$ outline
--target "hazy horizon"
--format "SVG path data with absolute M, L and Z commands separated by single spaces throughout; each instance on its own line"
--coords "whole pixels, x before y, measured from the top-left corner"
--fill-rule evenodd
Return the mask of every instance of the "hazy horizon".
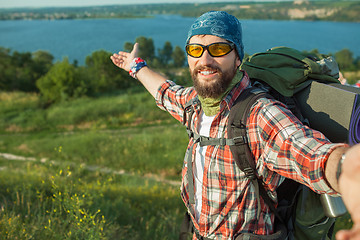
M 167 3 L 170 1 L 166 0 L 105 0 L 101 1 L 95 0 L 85 0 L 87 1 L 79 0 L 34 0 L 30 1 L 26 0 L 15 0 L 11 1 L 7 0 L 0 0 L 0 8 L 32 8 L 55 7 L 80 7 L 95 6 L 118 5 L 141 4 L 148 4 Z M 175 0 L 170 3 L 205 3 L 226 2 L 238 2 L 233 0 L 211 0 L 213 1 L 205 0 Z M 248 0 L 254 2 L 267 2 L 272 1 L 276 2 L 287 1 L 292 1 L 290 0 Z M 238 3 L 242 3 L 239 0 Z

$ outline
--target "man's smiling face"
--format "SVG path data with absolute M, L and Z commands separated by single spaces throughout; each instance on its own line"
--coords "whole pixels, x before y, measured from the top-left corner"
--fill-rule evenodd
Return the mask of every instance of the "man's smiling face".
M 191 75 L 193 80 L 194 86 L 198 94 L 203 97 L 207 97 L 216 98 L 221 96 L 225 92 L 232 80 L 236 73 L 237 69 L 241 62 L 235 50 L 233 50 L 228 54 L 224 56 L 220 57 L 212 57 L 206 49 L 200 58 L 195 58 L 188 55 L 188 62 Z M 195 44 L 208 45 L 212 43 L 219 42 L 228 42 L 224 39 L 213 35 L 195 35 L 189 40 L 189 44 Z

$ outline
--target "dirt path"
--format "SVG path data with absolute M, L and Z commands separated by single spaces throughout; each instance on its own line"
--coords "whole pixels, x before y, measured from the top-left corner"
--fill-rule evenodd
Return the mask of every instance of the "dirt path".
M 162 183 L 169 184 L 175 186 L 180 186 L 181 183 L 178 181 L 169 180 L 162 177 L 158 175 L 150 173 L 140 176 L 130 172 L 126 172 L 126 171 L 122 169 L 120 170 L 116 170 L 101 166 L 81 164 L 82 168 L 92 172 L 97 171 L 108 174 L 122 175 L 133 176 L 137 176 L 145 179 L 154 180 Z M 0 153 L 0 158 L 11 161 L 36 162 L 34 163 L 49 163 L 56 166 L 61 165 L 68 165 L 73 166 L 77 165 L 72 162 L 62 162 L 45 158 L 38 159 L 34 157 L 26 157 L 12 154 L 8 153 Z M 3 171 L 7 169 L 6 167 L 0 167 L 0 171 Z

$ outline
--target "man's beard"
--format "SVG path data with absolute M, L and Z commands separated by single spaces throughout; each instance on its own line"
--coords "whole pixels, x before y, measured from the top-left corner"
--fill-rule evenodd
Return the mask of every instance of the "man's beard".
M 192 78 L 194 87 L 197 92 L 201 97 L 206 98 L 217 98 L 221 96 L 228 88 L 234 77 L 236 73 L 236 69 L 235 67 L 233 71 L 229 70 L 224 72 L 218 67 L 209 65 L 210 66 L 201 66 L 194 69 L 191 73 Z M 209 82 L 203 83 L 199 81 L 198 76 L 199 70 L 205 70 L 207 69 L 212 70 L 216 70 L 218 74 L 218 75 L 217 79 L 213 79 Z

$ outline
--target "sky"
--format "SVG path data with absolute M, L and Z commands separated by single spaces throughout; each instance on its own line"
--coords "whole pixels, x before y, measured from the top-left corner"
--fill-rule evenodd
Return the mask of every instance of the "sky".
M 80 6 L 89 6 L 108 5 L 131 4 L 135 4 L 158 3 L 198 3 L 221 2 L 234 2 L 234 0 L 171 0 L 173 1 L 165 0 L 0 0 L 0 8 L 8 8 L 31 7 L 56 7 L 73 6 L 77 7 Z

